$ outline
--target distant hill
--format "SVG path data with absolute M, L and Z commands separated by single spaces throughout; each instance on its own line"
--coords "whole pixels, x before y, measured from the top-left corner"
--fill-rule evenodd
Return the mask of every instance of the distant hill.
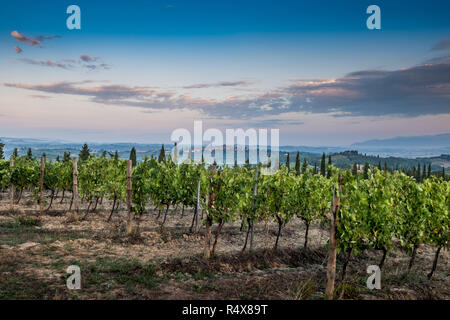
M 433 135 L 420 136 L 402 137 L 397 137 L 389 139 L 378 139 L 370 140 L 353 144 L 352 147 L 356 148 L 367 147 L 450 147 L 450 132 L 445 134 Z
M 363 153 L 373 154 L 377 154 L 385 156 L 398 156 L 411 158 L 429 156 L 436 156 L 442 154 L 450 154 L 450 133 L 445 134 L 403 137 L 397 137 L 389 139 L 378 139 L 365 141 L 353 144 L 351 148 Z

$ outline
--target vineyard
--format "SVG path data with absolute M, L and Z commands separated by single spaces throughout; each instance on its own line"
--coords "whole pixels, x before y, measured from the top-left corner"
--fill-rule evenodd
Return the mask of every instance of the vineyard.
M 2 274 L 16 274 L 16 287 L 22 283 L 16 269 L 28 259 L 42 267 L 43 261 L 37 262 L 28 256 L 50 255 L 45 262 L 57 269 L 58 278 L 39 276 L 53 295 L 37 294 L 41 298 L 71 298 L 61 278 L 70 261 L 80 263 L 82 272 L 87 269 L 90 291 L 79 298 L 91 298 L 95 288 L 108 284 L 118 292 L 114 297 L 140 297 L 136 288 L 142 289 L 148 298 L 164 298 L 164 286 L 177 286 L 171 282 L 181 281 L 183 290 L 196 297 L 241 298 L 370 298 L 377 297 L 404 298 L 408 295 L 395 295 L 392 290 L 382 289 L 377 293 L 364 289 L 367 265 L 378 265 L 388 286 L 401 286 L 413 281 L 413 287 L 427 287 L 423 294 L 410 294 L 414 298 L 449 298 L 448 255 L 450 216 L 450 182 L 432 176 L 420 182 L 398 171 L 391 172 L 373 167 L 363 173 L 329 167 L 326 175 L 316 174 L 309 168 L 300 172 L 282 165 L 274 175 L 263 175 L 261 166 L 248 165 L 229 167 L 191 163 L 175 164 L 172 160 L 147 158 L 134 164 L 129 160 L 92 156 L 85 160 L 66 157 L 61 161 L 38 160 L 24 156 L 0 161 L 1 216 L 0 225 L 0 254 L 3 261 Z M 247 271 L 259 286 L 248 294 L 245 287 L 221 297 L 217 283 L 225 287 L 232 279 L 220 275 L 232 275 L 240 271 L 238 279 Z M 0 297 L 17 297 L 9 291 L 11 279 L 0 279 Z M 283 280 L 288 297 L 267 289 L 272 283 Z M 83 259 L 69 245 L 54 246 L 65 241 L 75 244 L 85 243 Z M 132 251 L 137 248 L 147 250 L 153 246 L 157 252 L 143 257 Z M 123 250 L 113 259 L 106 252 L 112 247 Z M 43 239 L 46 231 L 52 234 L 53 240 Z M 285 270 L 271 275 L 265 274 L 278 268 Z M 106 244 L 100 250 L 95 241 Z M 255 269 L 266 275 L 255 275 Z M 229 288 L 239 288 L 234 282 Z M 301 268 L 309 272 L 298 273 Z

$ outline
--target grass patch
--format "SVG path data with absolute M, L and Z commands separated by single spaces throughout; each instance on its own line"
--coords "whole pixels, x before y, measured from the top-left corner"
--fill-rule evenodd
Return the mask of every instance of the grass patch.
M 64 231 L 52 230 L 37 228 L 37 222 L 29 217 L 25 219 L 17 217 L 15 221 L 4 222 L 0 224 L 0 244 L 12 246 L 21 244 L 27 242 L 35 242 L 43 244 L 49 244 L 58 240 L 62 241 L 73 240 L 81 238 L 87 238 L 87 232 L 83 231 Z

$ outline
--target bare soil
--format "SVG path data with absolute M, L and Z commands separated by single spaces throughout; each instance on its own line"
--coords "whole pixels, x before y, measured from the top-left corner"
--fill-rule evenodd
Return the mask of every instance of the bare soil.
M 81 203 L 80 213 L 67 212 L 71 196 L 68 192 L 62 204 L 59 194 L 49 211 L 41 216 L 31 193 L 25 191 L 20 201 L 11 212 L 8 193 L 0 193 L 0 299 L 323 299 L 326 282 L 326 271 L 328 230 L 314 224 L 309 231 L 308 249 L 302 248 L 306 229 L 300 219 L 294 219 L 284 228 L 276 251 L 272 249 L 276 238 L 277 224 L 273 221 L 255 224 L 254 251 L 242 253 L 246 230 L 240 231 L 240 221 L 225 224 L 221 233 L 216 254 L 211 260 L 203 259 L 203 226 L 198 233 L 189 233 L 193 213 L 193 209 L 186 209 L 183 218 L 180 209 L 171 208 L 164 226 L 160 226 L 164 215 L 157 220 L 157 212 L 151 205 L 140 221 L 140 237 L 130 238 L 126 236 L 126 218 L 125 205 L 121 205 L 118 213 L 114 213 L 111 222 L 106 222 L 113 202 L 104 199 L 95 212 L 89 213 L 86 220 L 82 220 L 87 203 Z M 366 285 L 368 265 L 378 264 L 382 253 L 372 249 L 359 256 L 353 256 L 348 267 L 345 282 L 339 281 L 344 257 L 338 256 L 337 272 L 336 297 L 342 299 L 450 299 L 450 268 L 448 251 L 442 249 L 436 272 L 430 281 L 426 277 L 432 266 L 435 248 L 423 244 L 418 251 L 415 264 L 409 275 L 404 276 L 410 258 L 399 249 L 390 252 L 383 270 L 380 290 L 369 290 Z M 81 267 L 82 289 L 70 290 L 66 288 L 67 270 L 68 265 L 77 265 Z

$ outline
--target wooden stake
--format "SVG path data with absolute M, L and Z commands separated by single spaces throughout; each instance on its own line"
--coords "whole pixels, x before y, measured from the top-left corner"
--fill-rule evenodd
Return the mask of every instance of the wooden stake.
M 254 195 L 252 206 L 256 217 L 256 203 L 257 187 L 258 171 L 258 167 L 256 167 L 255 169 L 254 182 L 255 180 L 254 184 L 253 197 Z M 254 230 L 254 219 L 251 219 L 250 240 L 250 251 L 254 250 L 253 249 Z
M 205 229 L 205 236 L 204 257 L 208 260 L 211 256 L 211 232 L 213 220 L 210 212 L 214 205 L 215 195 L 215 191 L 216 190 L 212 189 L 209 194 L 208 201 L 208 210 L 206 218 Z M 216 172 L 216 166 L 212 165 L 210 170 L 211 170 L 210 176 L 211 182 Z
M 127 224 L 128 224 L 127 228 L 127 232 L 129 235 L 133 233 L 132 220 L 132 161 L 128 159 L 127 168 L 127 205 L 128 215 Z
M 327 268 L 327 284 L 326 288 L 325 297 L 328 300 L 332 300 L 334 296 L 334 290 L 336 274 L 336 235 L 338 220 L 338 212 L 340 204 L 340 197 L 337 196 L 335 187 L 333 187 L 333 196 L 331 218 L 330 236 L 329 249 L 329 254 Z M 340 192 L 340 185 L 339 187 L 339 194 Z
M 10 210 L 13 211 L 14 211 L 14 203 L 15 189 L 14 184 L 11 180 L 10 189 Z M 14 157 L 11 157 L 10 160 L 10 167 L 11 171 L 13 170 L 14 166 Z
M 73 160 L 73 205 L 74 211 L 78 212 L 79 209 L 78 204 L 78 188 L 77 175 L 78 177 L 77 168 L 77 158 L 74 157 Z
M 44 207 L 44 183 L 45 165 L 45 157 L 43 156 L 41 156 L 40 178 L 40 199 L 39 204 L 40 210 L 40 214 L 43 215 Z

